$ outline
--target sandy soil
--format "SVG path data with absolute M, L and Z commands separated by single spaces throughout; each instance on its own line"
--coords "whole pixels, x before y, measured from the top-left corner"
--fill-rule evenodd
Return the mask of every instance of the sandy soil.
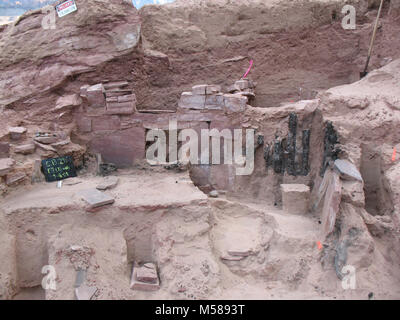
M 87 175 L 71 181 L 81 183 L 69 185 L 68 178 L 60 190 L 55 183 L 38 184 L 24 190 L 19 190 L 3 199 L 1 206 L 17 237 L 17 262 L 29 264 L 18 268 L 25 287 L 35 287 L 22 290 L 14 299 L 43 298 L 42 291 L 37 288 L 43 276 L 40 272 L 42 264 L 55 265 L 57 273 L 57 291 L 46 290 L 46 299 L 74 299 L 74 284 L 77 267 L 87 266 L 87 283 L 98 288 L 94 299 L 302 299 L 367 299 L 370 291 L 377 299 L 400 298 L 397 274 L 388 285 L 385 271 L 371 279 L 370 273 L 376 266 L 359 271 L 356 290 L 343 290 L 332 265 L 323 266 L 324 251 L 317 248 L 319 226 L 318 219 L 311 214 L 293 215 L 259 201 L 241 201 L 223 196 L 216 199 L 209 198 L 194 186 L 186 173 L 139 171 L 120 172 L 118 186 L 106 192 L 116 198 L 115 203 L 92 211 L 79 197 L 80 191 L 97 185 L 103 178 Z M 152 261 L 157 264 L 162 285 L 160 290 L 153 292 L 132 291 L 129 287 L 131 266 L 133 261 Z M 248 256 L 238 261 L 223 260 L 228 251 L 243 252 Z M 43 259 L 27 260 L 32 250 Z M 80 247 L 78 257 L 71 250 L 72 245 Z

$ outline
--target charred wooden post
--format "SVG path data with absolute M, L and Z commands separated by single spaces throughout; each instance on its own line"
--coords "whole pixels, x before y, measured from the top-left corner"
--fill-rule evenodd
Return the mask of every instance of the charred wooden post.
M 272 163 L 270 155 L 270 150 L 271 148 L 269 144 L 267 144 L 264 148 L 264 158 L 266 165 L 267 170 L 268 168 Z
M 306 176 L 308 175 L 309 171 L 309 160 L 310 140 L 310 129 L 305 129 L 307 130 L 303 130 L 302 139 L 302 158 L 301 175 Z
M 287 162 L 287 171 L 289 175 L 297 176 L 296 175 L 296 142 L 297 120 L 297 116 L 294 112 L 289 115 L 289 131 L 287 141 L 287 151 L 288 155 Z
M 324 145 L 323 161 L 320 173 L 321 178 L 323 176 L 328 165 L 330 160 L 336 160 L 340 151 L 340 149 L 336 147 L 336 143 L 337 145 L 339 143 L 338 139 L 337 134 L 333 126 L 332 122 L 328 121 L 325 128 Z
M 275 173 L 282 173 L 284 172 L 283 163 L 283 153 L 282 142 L 277 138 L 276 138 L 274 143 L 273 156 L 273 166 Z

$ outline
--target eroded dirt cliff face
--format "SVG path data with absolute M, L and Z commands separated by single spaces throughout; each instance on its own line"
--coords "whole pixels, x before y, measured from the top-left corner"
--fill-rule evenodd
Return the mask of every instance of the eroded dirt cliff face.
M 164 72 L 162 77 L 150 76 L 150 86 L 162 94 L 157 103 L 160 108 L 168 106 L 174 95 L 187 89 L 187 83 L 200 82 L 216 83 L 225 86 L 230 84 L 232 78 L 240 78 L 248 68 L 250 59 L 254 59 L 254 66 L 250 76 L 258 83 L 255 107 L 274 107 L 285 101 L 314 98 L 317 91 L 358 80 L 359 72 L 363 67 L 376 10 L 367 12 L 368 3 L 364 1 L 353 1 L 357 15 L 357 30 L 345 30 L 340 26 L 343 16 L 341 12 L 344 2 L 336 1 L 287 2 L 283 1 L 179 1 L 170 5 L 144 7 L 140 12 L 143 21 L 142 30 L 143 47 L 156 50 L 168 55 L 171 69 Z M 388 9 L 385 5 L 384 15 L 374 48 L 374 57 L 371 62 L 371 68 L 377 68 L 384 64 L 387 58 L 397 59 L 399 50 L 397 38 L 400 24 L 387 16 Z
M 104 79 L 117 80 L 126 79 L 134 84 L 138 100 L 138 109 L 176 109 L 180 93 L 189 89 L 194 84 L 206 82 L 227 86 L 241 77 L 248 68 L 250 59 L 255 60 L 251 76 L 258 84 L 258 93 L 254 106 L 263 107 L 277 106 L 282 102 L 313 98 L 319 90 L 355 81 L 364 63 L 376 10 L 367 11 L 367 1 L 353 1 L 357 15 L 357 30 L 344 30 L 341 26 L 343 1 L 301 2 L 288 3 L 280 1 L 198 1 L 193 2 L 181 1 L 161 6 L 145 6 L 138 13 L 130 4 L 123 1 L 87 1 L 81 3 L 77 0 L 79 11 L 63 19 L 56 18 L 56 29 L 45 30 L 40 26 L 46 14 L 39 10 L 24 15 L 16 23 L 2 28 L 0 44 L 2 50 L 0 60 L 2 72 L 0 83 L 2 90 L 0 105 L 12 104 L 16 109 L 28 106 L 31 111 L 54 101 L 50 99 L 51 93 L 67 91 L 79 82 L 90 81 L 94 84 Z M 400 28 L 397 21 L 387 14 L 389 7 L 385 6 L 381 27 L 378 32 L 371 68 L 379 67 L 398 57 L 399 45 L 395 40 Z M 112 67 L 104 63 L 113 60 Z M 41 91 L 46 93 L 44 97 L 40 97 Z

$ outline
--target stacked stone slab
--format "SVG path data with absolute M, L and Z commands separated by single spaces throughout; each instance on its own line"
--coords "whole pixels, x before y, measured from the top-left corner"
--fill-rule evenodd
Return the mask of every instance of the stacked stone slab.
M 255 83 L 252 81 L 248 79 L 242 79 L 237 81 L 236 80 L 235 84 L 229 87 L 228 90 L 229 93 L 237 93 L 246 96 L 250 99 L 255 97 L 254 88 L 255 90 Z
M 227 114 L 244 111 L 246 107 L 248 99 L 240 94 L 225 94 L 221 92 L 221 87 L 217 85 L 211 85 L 203 84 L 201 85 L 197 85 L 193 87 L 191 92 L 183 92 L 180 99 L 178 106 L 180 109 L 189 110 L 202 110 L 206 111 L 217 110 L 222 111 Z
M 136 112 L 136 97 L 132 90 L 126 88 L 129 82 L 123 81 L 118 82 L 114 82 L 106 83 L 103 86 L 106 99 L 106 114 L 113 115 L 127 115 L 132 114 Z

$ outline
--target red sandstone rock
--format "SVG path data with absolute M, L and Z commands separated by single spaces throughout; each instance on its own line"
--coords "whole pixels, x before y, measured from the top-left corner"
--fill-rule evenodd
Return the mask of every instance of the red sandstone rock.
M 26 174 L 21 172 L 20 173 L 16 173 L 12 175 L 7 175 L 6 185 L 7 184 L 9 186 L 16 184 L 23 181 L 26 178 Z
M 26 133 L 27 129 L 23 127 L 13 127 L 9 128 L 9 131 L 11 139 L 15 140 L 19 140 L 24 133 Z
M 113 130 L 118 130 L 120 127 L 120 121 L 119 117 L 115 116 L 102 116 L 100 117 L 94 117 L 92 118 L 92 122 L 91 129 L 96 132 L 96 131 Z
M 81 104 L 82 102 L 81 98 L 76 94 L 71 94 L 73 95 L 69 95 L 61 97 L 57 100 L 55 108 L 51 111 L 60 111 L 64 110 L 68 108 L 72 108 L 77 106 Z
M 79 115 L 76 119 L 77 126 L 79 131 L 83 133 L 87 133 L 92 131 L 92 119 L 88 117 L 80 115 Z
M 224 94 L 224 109 L 227 114 L 235 113 L 238 112 L 242 112 L 245 110 L 247 102 L 247 98 L 242 96 L 239 94 Z
M 0 142 L 0 158 L 7 157 L 9 156 L 10 144 L 6 142 Z
M 98 84 L 90 87 L 86 89 L 86 93 L 88 101 L 90 106 L 96 108 L 100 108 L 105 106 L 105 102 L 104 89 L 102 84 Z
M 15 162 L 13 159 L 9 158 L 4 158 L 6 159 L 0 159 L 0 177 L 6 175 L 11 169 Z
M 26 13 L 16 26 L 7 26 L 0 34 L 2 49 L 0 53 L 0 88 L 4 88 L 0 94 L 0 104 L 5 105 L 26 99 L 34 93 L 47 92 L 63 83 L 68 77 L 90 71 L 97 66 L 120 56 L 133 52 L 140 38 L 140 18 L 136 9 L 131 3 L 118 0 L 108 0 L 109 5 L 103 6 L 96 1 L 90 0 L 76 0 L 78 10 L 67 17 L 56 18 L 56 29 L 43 29 L 40 24 L 48 12 L 39 10 L 35 12 L 31 11 Z M 92 28 L 101 25 L 104 32 L 96 32 Z M 39 36 L 46 43 L 37 40 Z M 30 61 L 29 66 L 25 66 L 28 59 Z M 93 102 L 98 102 L 97 98 L 102 98 L 98 96 Z M 89 92 L 89 99 L 93 98 Z
M 35 145 L 33 144 L 25 144 L 27 145 L 16 146 L 14 150 L 15 153 L 28 154 L 30 154 L 34 152 L 35 150 Z
M 190 92 L 183 92 L 181 96 L 180 100 L 178 104 L 180 108 L 185 109 L 204 109 L 205 103 L 205 99 L 206 97 L 204 92 L 204 95 L 200 95 L 202 94 L 197 95 Z
M 145 132 L 144 128 L 137 127 L 133 127 L 122 131 L 103 136 L 95 137 L 90 143 L 90 149 L 92 152 L 101 154 L 104 162 L 109 163 L 113 163 L 120 167 L 131 166 L 135 160 L 143 160 L 145 156 Z

